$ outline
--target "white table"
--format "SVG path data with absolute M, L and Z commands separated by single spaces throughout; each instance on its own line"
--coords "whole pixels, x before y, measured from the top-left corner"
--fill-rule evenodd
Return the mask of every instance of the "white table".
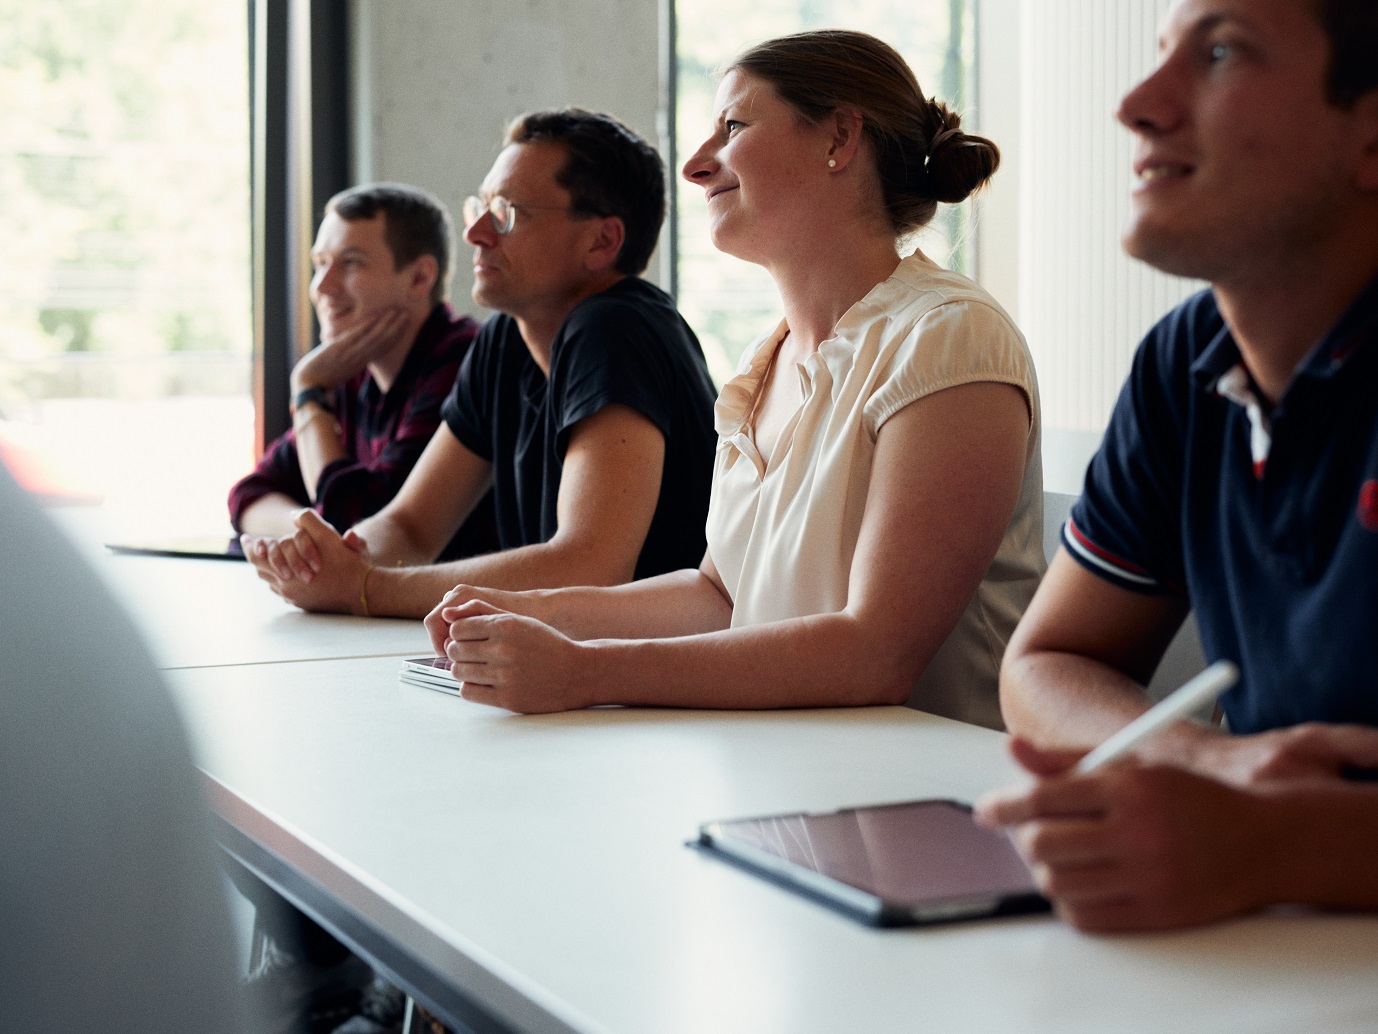
M 1044 916 L 911 931 L 873 931 L 684 846 L 701 820 L 933 796 L 972 798 L 1013 775 L 997 734 L 897 708 L 740 714 L 611 709 L 525 719 L 396 682 L 396 657 L 184 669 L 171 673 L 177 696 L 188 716 L 228 844 L 330 927 L 389 969 L 423 1001 L 478 1030 L 617 1032 L 980 1031 L 984 1032 L 1359 1031 L 1378 1024 L 1378 918 L 1274 914 L 1171 935 L 1092 939 Z
M 388 655 L 427 655 L 432 649 L 420 621 L 355 618 L 347 615 L 308 615 L 275 596 L 246 562 L 97 554 L 98 567 L 145 631 L 160 667 L 173 668 L 255 664 L 288 661 Z
M 278 601 L 244 564 L 109 556 L 101 566 L 150 633 L 192 729 L 226 846 L 447 1019 L 479 1031 L 679 1032 L 940 1031 L 1355 1031 L 1372 1029 L 1378 1016 L 1378 918 L 1277 913 L 1173 935 L 1091 939 L 1043 916 L 909 932 L 870 930 L 682 845 L 705 819 L 937 796 L 968 800 L 1014 776 L 997 734 L 898 708 L 741 714 L 612 709 L 525 719 L 396 682 L 400 657 L 427 652 L 420 623 L 305 615 Z

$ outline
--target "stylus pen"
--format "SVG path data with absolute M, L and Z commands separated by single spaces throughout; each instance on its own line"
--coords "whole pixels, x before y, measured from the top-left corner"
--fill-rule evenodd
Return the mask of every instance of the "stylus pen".
M 1127 754 L 1174 721 L 1213 701 L 1237 681 L 1239 672 L 1235 664 L 1225 659 L 1214 663 L 1087 754 L 1076 764 L 1074 771 L 1079 774 L 1088 773 Z

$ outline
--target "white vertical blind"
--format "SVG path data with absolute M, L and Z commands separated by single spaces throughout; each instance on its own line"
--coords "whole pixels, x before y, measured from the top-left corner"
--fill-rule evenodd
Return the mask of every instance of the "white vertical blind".
M 1162 274 L 1124 255 L 1118 241 L 1128 213 L 1133 146 L 1131 134 L 1115 121 L 1114 114 L 1121 96 L 1153 67 L 1158 26 L 1171 0 L 1024 0 L 1021 8 L 1020 195 L 1019 317 L 1037 364 L 1045 422 L 1049 428 L 1099 432 L 1103 429 L 1137 344 L 1151 324 L 1202 284 Z

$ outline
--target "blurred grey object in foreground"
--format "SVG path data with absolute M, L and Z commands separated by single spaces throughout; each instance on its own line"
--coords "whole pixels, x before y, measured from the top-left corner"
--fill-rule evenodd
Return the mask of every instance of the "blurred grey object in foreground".
M 215 866 L 206 812 L 182 728 L 165 687 L 134 627 L 84 560 L 0 466 L 0 932 L 0 1027 L 12 1030 L 230 1033 L 242 1030 L 226 899 Z

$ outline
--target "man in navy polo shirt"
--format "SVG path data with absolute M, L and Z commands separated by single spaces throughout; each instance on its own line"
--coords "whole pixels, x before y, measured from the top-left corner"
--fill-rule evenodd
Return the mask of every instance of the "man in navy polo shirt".
M 1378 768 L 1378 65 L 1378 0 L 1180 0 L 1166 18 L 1159 67 L 1123 99 L 1118 118 L 1137 136 L 1133 213 L 1123 241 L 1130 254 L 1168 272 L 1207 279 L 1213 288 L 1183 304 L 1153 329 L 1139 351 L 1052 567 L 1005 653 L 1001 692 L 1015 756 L 1040 779 L 1031 787 L 992 795 L 978 810 L 984 822 L 1013 827 L 1042 887 L 1068 920 L 1087 930 L 1184 926 L 1287 901 L 1326 907 L 1378 908 L 1378 788 L 1360 778 Z M 1073 760 L 1149 707 L 1143 687 L 1189 608 L 1195 611 L 1206 655 L 1239 664 L 1241 683 L 1221 699 L 1230 733 L 1182 722 L 1140 749 L 1136 761 L 1083 777 L 1066 773 Z

